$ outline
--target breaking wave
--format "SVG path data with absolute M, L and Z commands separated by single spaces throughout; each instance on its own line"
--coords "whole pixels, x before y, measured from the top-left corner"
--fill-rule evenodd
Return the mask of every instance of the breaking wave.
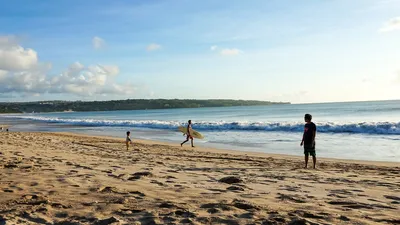
M 66 119 L 47 117 L 23 116 L 8 116 L 10 117 L 28 120 L 72 125 L 81 126 L 92 126 L 127 127 L 147 128 L 156 129 L 161 129 L 174 130 L 179 126 L 185 125 L 183 123 L 176 121 L 146 120 L 106 120 L 84 119 Z M 246 122 L 200 121 L 193 124 L 193 128 L 197 130 L 208 131 L 259 131 L 294 132 L 303 132 L 304 123 L 280 122 Z M 367 134 L 400 135 L 400 123 L 390 122 L 374 122 L 346 123 L 323 122 L 325 123 L 316 123 L 318 132 L 329 133 L 346 133 Z

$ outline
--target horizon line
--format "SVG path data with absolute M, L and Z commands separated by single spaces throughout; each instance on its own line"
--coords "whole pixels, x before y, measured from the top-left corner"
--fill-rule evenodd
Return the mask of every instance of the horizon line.
M 198 99 L 192 98 L 194 99 L 168 98 L 133 98 L 129 98 L 128 99 L 124 99 L 102 100 L 53 100 L 31 101 L 18 101 L 0 102 L 0 104 L 9 103 L 7 104 L 14 103 L 29 103 L 52 102 L 107 102 L 116 101 L 139 100 L 182 100 L 180 101 L 195 100 L 205 101 L 210 100 L 219 100 L 242 101 L 256 101 L 261 102 L 280 103 L 284 103 L 294 105 L 314 104 L 347 103 L 351 103 L 374 102 L 396 101 L 400 101 L 400 99 L 386 99 L 364 100 L 359 100 L 341 101 L 337 101 L 315 102 L 301 102 L 293 103 L 289 101 L 276 101 L 266 100 L 244 99 L 238 99 L 220 98 L 222 99 L 214 98 L 202 99 Z

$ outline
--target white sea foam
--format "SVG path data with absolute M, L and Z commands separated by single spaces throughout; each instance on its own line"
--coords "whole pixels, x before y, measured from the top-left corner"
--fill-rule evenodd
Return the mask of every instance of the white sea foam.
M 167 129 L 172 130 L 183 125 L 181 122 L 175 121 L 147 120 L 107 120 L 85 119 L 63 119 L 54 117 L 32 116 L 14 116 L 8 116 L 9 117 L 35 121 L 39 121 L 51 123 L 56 123 L 81 126 L 99 126 L 122 127 L 136 127 L 158 129 Z M 303 132 L 304 123 L 282 122 L 235 122 L 213 121 L 198 121 L 193 125 L 193 129 L 205 131 L 258 131 L 297 132 Z M 322 123 L 316 123 L 318 132 L 329 133 L 346 133 L 369 134 L 400 135 L 400 123 L 392 122 L 369 122 L 347 123 L 324 122 Z

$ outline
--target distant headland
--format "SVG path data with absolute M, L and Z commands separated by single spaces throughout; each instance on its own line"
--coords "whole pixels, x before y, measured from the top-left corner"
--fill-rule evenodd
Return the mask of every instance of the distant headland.
M 201 100 L 191 99 L 128 99 L 126 100 L 94 101 L 49 101 L 27 102 L 6 102 L 0 103 L 0 113 L 29 113 L 36 112 L 34 113 L 45 112 L 69 112 L 73 111 L 77 112 L 90 111 L 105 111 L 128 110 L 162 109 L 185 108 L 223 107 L 240 106 L 262 106 L 278 104 L 291 104 L 288 102 L 274 102 L 268 101 L 246 100 L 216 99 Z

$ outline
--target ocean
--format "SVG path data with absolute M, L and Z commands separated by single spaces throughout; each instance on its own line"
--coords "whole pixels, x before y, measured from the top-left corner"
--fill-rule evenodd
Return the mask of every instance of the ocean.
M 276 105 L 265 106 L 179 109 L 145 110 L 94 112 L 36 113 L 5 115 L 0 116 L 0 121 L 6 121 L 14 123 L 13 130 L 22 131 L 53 131 L 70 132 L 120 137 L 124 139 L 126 131 L 131 131 L 131 138 L 161 141 L 174 143 L 178 146 L 186 138 L 177 130 L 178 126 L 185 125 L 190 118 L 193 123 L 193 127 L 206 137 L 202 140 L 195 140 L 195 145 L 199 146 L 235 150 L 282 154 L 295 155 L 303 155 L 303 151 L 300 145 L 304 124 L 304 113 L 310 113 L 313 117 L 313 121 L 317 126 L 316 148 L 317 156 L 321 157 L 362 160 L 400 162 L 400 101 L 375 101 L 373 102 L 360 102 Z

